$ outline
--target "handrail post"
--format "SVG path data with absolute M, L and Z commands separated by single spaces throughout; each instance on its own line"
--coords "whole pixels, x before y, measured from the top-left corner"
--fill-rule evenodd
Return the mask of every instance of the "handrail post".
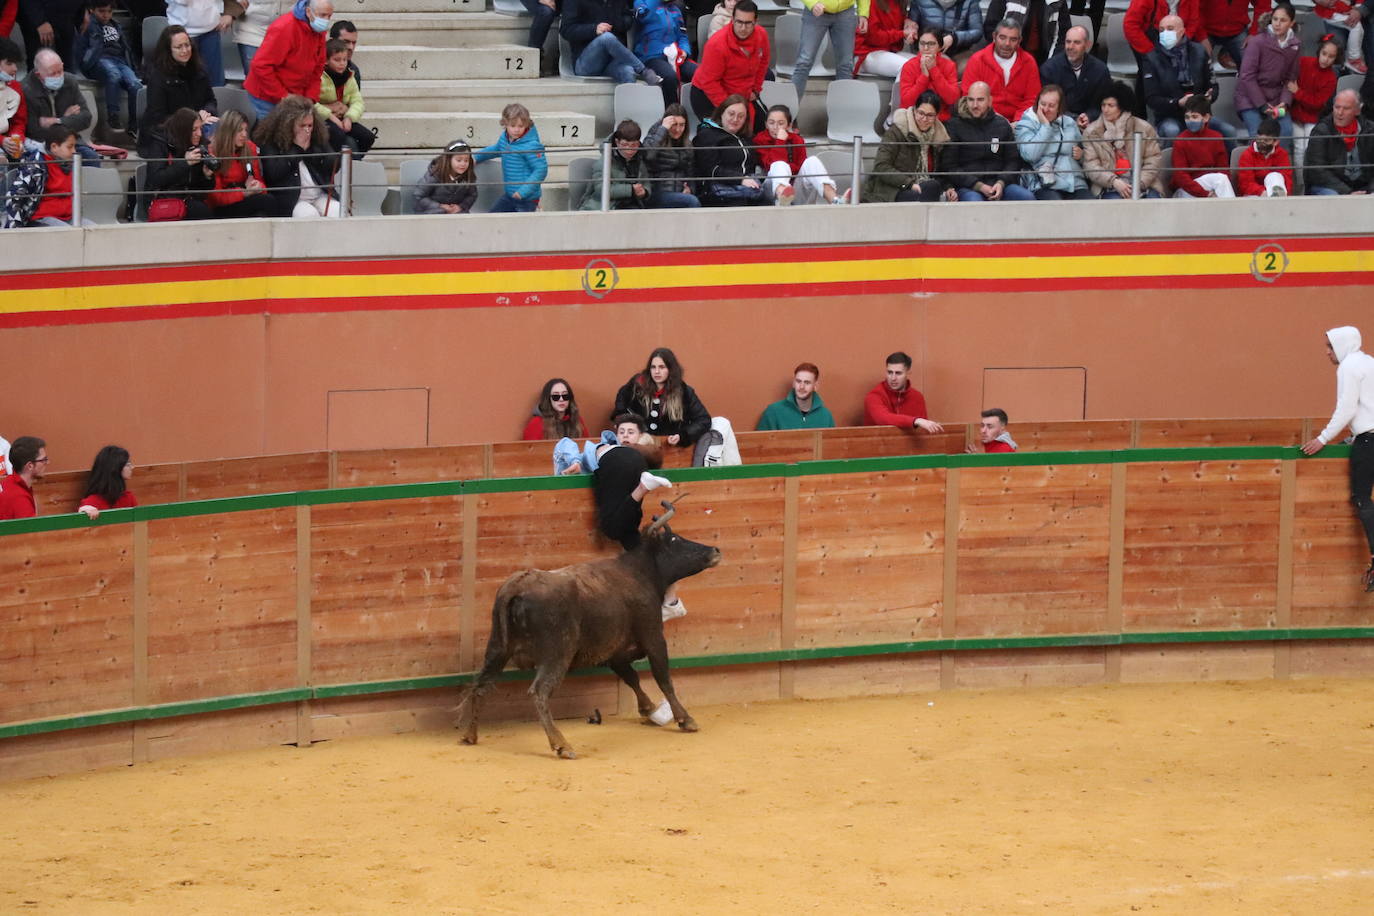
M 606 140 L 602 146 L 602 176 L 600 192 L 600 208 L 602 212 L 610 210 L 610 188 L 612 153 L 612 140 Z
M 1131 178 L 1131 185 L 1132 199 L 1139 199 L 1140 194 L 1141 161 L 1143 142 L 1143 134 L 1138 131 L 1133 134 L 1133 148 Z
M 855 135 L 852 141 L 851 184 L 850 197 L 850 204 L 855 205 L 861 203 L 860 196 L 860 189 L 862 169 L 863 141 L 861 136 Z
M 72 161 L 72 175 L 71 226 L 80 228 L 83 222 L 82 191 L 83 182 L 81 173 L 82 167 L 82 157 L 80 152 L 75 152 Z
M 351 215 L 352 193 L 352 159 L 350 147 L 344 146 L 340 152 L 341 159 L 340 168 L 340 197 L 341 217 L 347 218 Z

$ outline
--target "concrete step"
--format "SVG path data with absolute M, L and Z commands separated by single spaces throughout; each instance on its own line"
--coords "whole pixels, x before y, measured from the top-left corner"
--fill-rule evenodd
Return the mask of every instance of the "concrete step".
M 395 112 L 368 114 L 364 123 L 378 130 L 378 149 L 439 149 L 455 139 L 461 139 L 475 147 L 485 146 L 497 141 L 501 131 L 499 110 L 470 112 Z M 568 111 L 533 111 L 532 117 L 545 147 L 584 147 L 594 145 L 598 140 L 594 115 Z
M 481 14 L 486 12 L 486 0 L 336 0 L 334 18 L 355 21 L 360 14 L 432 13 L 448 13 Z
M 475 13 L 446 13 L 360 13 L 347 17 L 358 26 L 363 41 L 362 52 L 371 44 L 392 46 L 403 45 L 450 48 L 486 47 L 523 44 L 528 37 L 529 21 L 491 12 Z
M 356 50 L 356 57 L 365 79 L 364 88 L 369 91 L 377 80 L 433 81 L 442 80 L 483 79 L 530 80 L 539 79 L 539 54 L 536 50 L 515 45 L 464 48 L 460 50 L 412 45 L 385 45 L 363 44 Z

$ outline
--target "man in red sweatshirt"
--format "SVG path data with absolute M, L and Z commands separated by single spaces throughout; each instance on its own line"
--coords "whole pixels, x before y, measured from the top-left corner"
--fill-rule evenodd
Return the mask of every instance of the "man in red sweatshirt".
M 766 30 L 758 26 L 758 11 L 754 0 L 738 0 L 732 15 L 730 28 L 721 28 L 708 40 L 702 50 L 700 63 L 692 78 L 690 98 L 695 113 L 702 119 L 712 116 L 716 108 L 728 96 L 737 93 L 749 101 L 754 117 L 750 134 L 762 128 L 764 111 L 758 99 L 769 64 L 770 46 Z
M 919 429 L 932 433 L 943 432 L 943 426 L 927 418 L 926 402 L 921 392 L 911 385 L 908 377 L 912 363 L 912 357 L 901 351 L 891 354 L 886 361 L 886 379 L 875 386 L 864 398 L 864 425 L 890 425 L 900 429 Z
M 1034 58 L 1019 47 L 1022 33 L 1019 23 L 1012 19 L 1005 19 L 997 25 L 992 43 L 974 54 L 968 60 L 961 85 L 962 95 L 968 95 L 971 86 L 979 82 L 986 83 L 991 91 L 993 111 L 1014 125 L 1026 110 L 1034 105 L 1041 89 L 1039 70 Z
M 1209 99 L 1202 95 L 1193 95 L 1184 105 L 1185 118 L 1183 131 L 1173 142 L 1173 156 L 1171 182 L 1176 197 L 1209 197 L 1232 198 L 1236 195 L 1229 179 L 1229 158 L 1222 135 L 1209 127 L 1211 107 Z
M 32 488 L 35 481 L 44 478 L 49 461 L 44 440 L 30 436 L 20 436 L 10 447 L 9 460 L 14 472 L 0 481 L 0 520 L 6 520 L 32 517 L 36 515 L 36 502 Z

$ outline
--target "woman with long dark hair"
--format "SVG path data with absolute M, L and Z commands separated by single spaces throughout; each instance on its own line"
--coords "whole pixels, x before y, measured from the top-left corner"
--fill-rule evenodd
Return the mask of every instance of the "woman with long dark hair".
M 141 153 L 147 161 L 146 189 L 153 194 L 153 200 L 172 199 L 181 201 L 184 211 L 173 219 L 193 220 L 208 219 L 213 215 L 204 198 L 214 186 L 214 174 L 209 168 L 202 141 L 203 121 L 199 113 L 189 108 L 181 108 L 174 112 L 159 126 L 140 139 Z M 158 220 L 158 213 L 150 206 L 150 220 Z
M 652 351 L 643 371 L 630 379 L 618 392 L 613 416 L 634 413 L 646 419 L 646 432 L 663 439 L 666 444 L 681 447 L 691 446 L 711 428 L 711 416 L 693 389 L 683 381 L 683 368 L 671 349 L 660 347 Z
M 588 433 L 569 383 L 561 378 L 551 378 L 544 384 L 534 413 L 526 424 L 522 437 L 524 441 L 555 440 L 565 438 L 586 437 Z
M 140 132 L 158 127 L 174 112 L 182 108 L 189 108 L 201 115 L 203 123 L 215 124 L 218 111 L 211 82 L 194 42 L 181 25 L 168 25 L 160 35 L 150 61 L 145 61 L 144 79 L 147 89 L 145 108 L 140 117 Z
M 138 506 L 138 500 L 127 485 L 134 468 L 128 450 L 115 445 L 107 445 L 99 451 L 94 461 L 77 510 L 95 520 L 103 510 Z

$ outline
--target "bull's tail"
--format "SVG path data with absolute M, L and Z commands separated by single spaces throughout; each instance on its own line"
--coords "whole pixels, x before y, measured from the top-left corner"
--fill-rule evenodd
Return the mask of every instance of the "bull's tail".
M 477 714 L 481 698 L 491 688 L 512 654 L 510 618 L 513 604 L 520 594 L 520 589 L 516 585 L 522 577 L 518 576 L 507 581 L 498 592 L 493 604 L 491 628 L 482 667 L 462 696 L 460 703 L 451 711 L 456 715 L 455 727 L 464 733 L 462 741 L 474 745 L 477 741 Z

